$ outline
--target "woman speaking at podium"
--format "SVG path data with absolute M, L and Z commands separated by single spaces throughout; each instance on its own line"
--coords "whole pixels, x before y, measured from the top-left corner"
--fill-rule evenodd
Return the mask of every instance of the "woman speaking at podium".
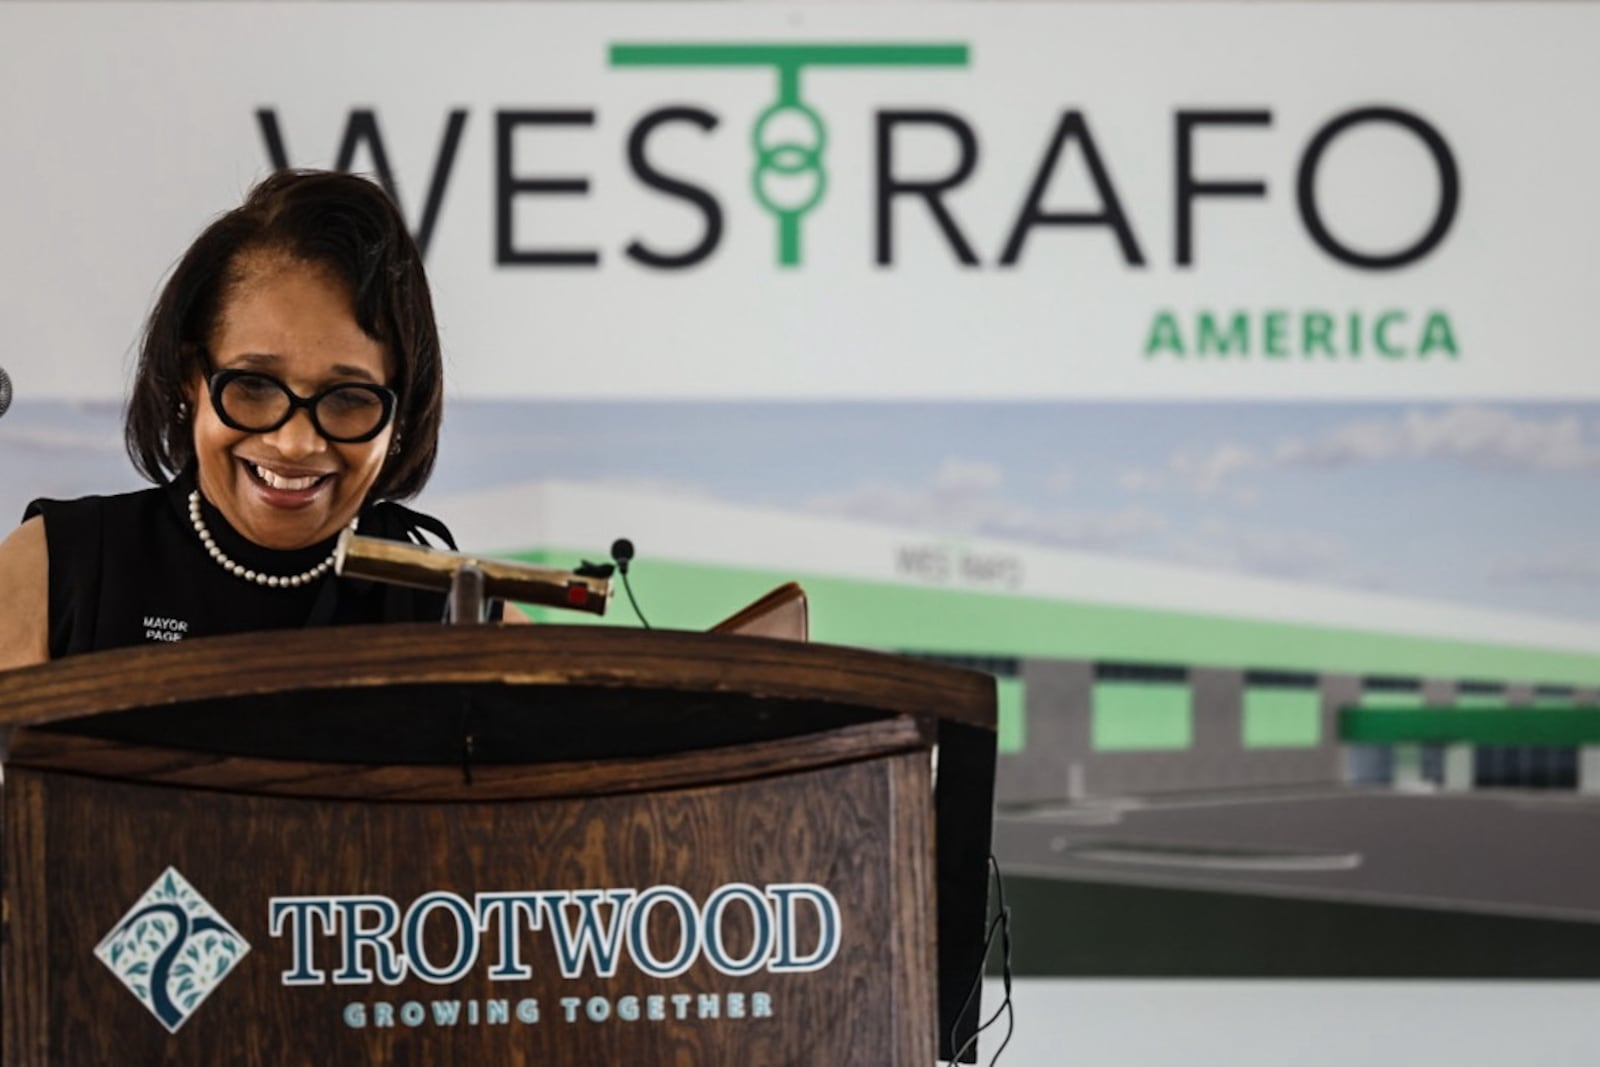
M 123 495 L 34 502 L 0 551 L 0 670 L 107 648 L 244 631 L 361 622 L 439 620 L 445 601 L 440 594 L 338 579 L 331 571 L 337 535 L 353 525 L 362 535 L 422 541 L 422 530 L 451 543 L 441 523 L 392 502 L 420 492 L 434 465 L 443 400 L 440 346 L 422 260 L 402 220 L 384 190 L 363 178 L 324 172 L 283 172 L 258 185 L 243 205 L 218 219 L 195 240 L 169 278 L 147 323 L 125 422 L 126 446 L 137 469 L 157 487 Z

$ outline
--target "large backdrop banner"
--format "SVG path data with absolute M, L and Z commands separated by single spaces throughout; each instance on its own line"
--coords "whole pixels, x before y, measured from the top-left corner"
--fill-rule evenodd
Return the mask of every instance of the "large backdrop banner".
M 598 397 L 1555 397 L 1600 393 L 1600 365 L 1579 357 L 1600 250 L 1591 186 L 1600 151 L 1584 131 L 1600 77 L 1587 55 L 1600 15 L 1588 5 L 1092 4 L 783 5 L 6 3 L 0 10 L 1 132 L 9 154 L 0 226 L 5 235 L 6 363 L 22 396 L 111 396 L 120 390 L 128 343 L 155 283 L 201 223 L 276 166 L 341 166 L 378 174 L 403 203 L 436 278 L 456 391 L 463 396 Z
M 951 661 L 996 675 L 1000 709 L 997 853 L 1013 908 L 1019 1039 L 1003 1062 L 1239 1067 L 1592 1061 L 1600 1027 L 1600 710 L 1600 365 L 1587 351 L 1600 281 L 1600 142 L 1592 135 L 1600 6 L 1586 3 L 941 3 L 937 4 L 0 2 L 0 304 L 14 403 L 0 423 L 0 528 L 34 499 L 134 489 L 119 414 L 143 319 L 164 276 L 199 229 L 279 167 L 331 167 L 369 173 L 392 193 L 425 252 L 445 344 L 448 402 L 440 464 L 421 506 L 447 521 L 468 549 L 568 567 L 634 538 L 633 590 L 654 624 L 703 629 L 781 581 L 799 579 L 811 595 L 813 638 Z M 152 615 L 151 641 L 182 636 Z

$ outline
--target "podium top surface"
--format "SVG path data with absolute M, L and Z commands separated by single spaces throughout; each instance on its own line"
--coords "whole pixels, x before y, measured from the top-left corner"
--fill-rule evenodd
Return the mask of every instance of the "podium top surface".
M 988 730 L 996 728 L 993 682 L 987 675 L 886 654 L 850 648 L 701 633 L 586 626 L 531 626 L 408 624 L 262 632 L 130 648 L 74 657 L 0 674 L 0 727 L 40 726 L 109 713 L 199 703 L 289 696 L 301 692 L 384 693 L 438 687 L 644 690 L 787 701 L 934 717 Z

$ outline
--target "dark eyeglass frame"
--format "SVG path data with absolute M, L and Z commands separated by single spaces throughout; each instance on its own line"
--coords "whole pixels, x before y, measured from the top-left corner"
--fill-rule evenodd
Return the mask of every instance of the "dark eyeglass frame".
M 213 409 L 223 423 L 233 429 L 248 433 L 271 433 L 287 424 L 300 409 L 306 410 L 314 427 L 320 435 L 331 442 L 347 444 L 365 443 L 378 436 L 392 421 L 398 401 L 397 392 L 385 386 L 358 382 L 339 383 L 325 388 L 310 396 L 301 396 L 276 377 L 260 371 L 229 369 L 211 373 L 206 380 Z M 231 383 L 244 378 L 254 379 L 267 383 L 281 391 L 289 399 L 289 405 L 282 418 L 267 426 L 251 426 L 240 423 L 226 412 L 222 399 L 223 390 Z M 361 390 L 372 394 L 379 399 L 383 407 L 382 415 L 374 429 L 357 436 L 339 436 L 328 432 L 318 418 L 317 405 L 327 396 L 343 390 Z

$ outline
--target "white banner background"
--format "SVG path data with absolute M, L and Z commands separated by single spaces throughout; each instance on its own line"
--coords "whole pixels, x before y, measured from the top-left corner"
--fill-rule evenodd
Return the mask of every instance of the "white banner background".
M 1600 78 L 1591 57 L 1600 11 L 1589 5 L 1300 4 L 787 6 L 767 5 L 8 3 L 0 6 L 0 141 L 8 152 L 0 208 L 7 366 L 21 398 L 119 396 L 131 347 L 158 280 L 209 216 L 233 205 L 270 167 L 254 112 L 275 107 L 293 164 L 330 166 L 351 108 L 375 109 L 409 219 L 417 220 L 450 109 L 469 112 L 429 252 L 455 395 L 571 397 L 1587 397 L 1600 395 L 1600 366 L 1584 353 L 1600 265 L 1600 218 L 1591 187 L 1600 159 L 1589 121 Z M 1307 235 L 1295 207 L 1295 169 L 1312 134 L 1337 114 L 1376 104 L 1420 114 L 1444 136 L 1461 171 L 1461 207 L 1442 246 L 1398 271 L 1360 271 L 1330 258 Z M 752 123 L 777 92 L 775 75 L 755 68 L 611 68 L 608 47 L 626 42 L 966 44 L 971 62 L 964 68 L 814 69 L 802 76 L 803 95 L 828 122 L 829 195 L 803 222 L 803 264 L 778 268 L 774 221 L 750 195 Z M 1375 358 L 1299 357 L 1240 360 L 1145 358 L 1153 314 L 1171 308 L 1188 326 L 1197 310 L 1291 313 L 1310 308 L 1373 318 L 1389 308 L 1408 316 L 1394 335 L 1414 351 L 1428 310 L 1449 315 L 1460 358 Z M 974 127 L 979 154 L 975 175 L 947 200 L 983 266 L 961 267 L 920 202 L 897 202 L 894 267 L 874 265 L 873 120 L 885 108 L 955 111 Z M 1378 251 L 1410 245 L 1433 217 L 1440 183 L 1422 143 L 1391 125 L 1351 130 L 1328 150 L 1317 188 L 1329 226 L 1350 244 Z M 1146 261 L 1127 267 L 1108 227 L 1038 227 L 1014 268 L 996 263 L 1062 112 L 1081 108 Z M 517 245 L 598 249 L 598 269 L 495 265 L 495 111 L 533 108 L 593 109 L 593 127 L 520 132 L 511 161 L 517 175 L 587 178 L 589 196 L 522 196 L 514 209 Z M 693 246 L 703 227 L 695 209 L 641 185 L 626 165 L 627 135 L 642 115 L 667 104 L 701 107 L 719 118 L 710 133 L 682 123 L 659 129 L 647 149 L 656 167 L 711 191 L 726 215 L 716 253 L 690 271 L 646 269 L 622 254 L 633 238 L 665 251 Z M 1264 180 L 1265 199 L 1198 199 L 1193 266 L 1174 266 L 1175 111 L 1196 108 L 1269 109 L 1272 125 L 1198 133 L 1195 173 L 1206 180 Z M 947 172 L 955 157 L 947 134 L 904 132 L 895 167 L 907 174 Z M 1097 208 L 1078 144 L 1063 152 L 1046 204 L 1057 210 Z

